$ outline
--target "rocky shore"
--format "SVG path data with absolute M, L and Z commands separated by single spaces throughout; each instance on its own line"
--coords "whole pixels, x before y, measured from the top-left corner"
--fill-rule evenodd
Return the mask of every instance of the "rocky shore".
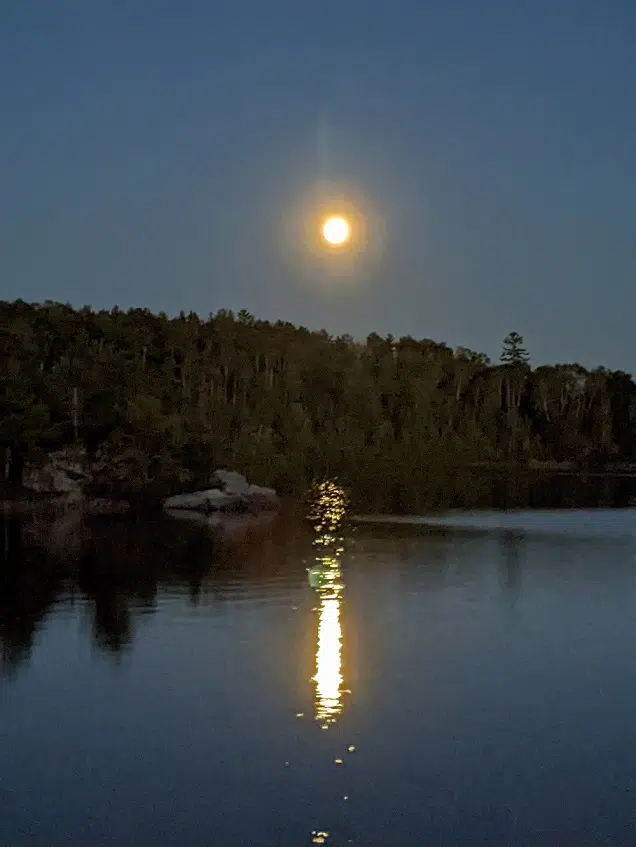
M 178 518 L 217 517 L 224 515 L 237 515 L 246 514 L 253 515 L 278 509 L 278 498 L 276 492 L 272 489 L 249 484 L 245 477 L 235 471 L 217 470 L 212 477 L 210 488 L 189 493 L 172 495 L 164 500 L 162 506 L 167 515 Z
M 104 471 L 102 464 L 89 461 L 83 450 L 64 450 L 49 454 L 43 463 L 24 467 L 21 490 L 5 496 L 3 500 L 4 507 L 16 512 L 26 512 L 40 510 L 72 510 L 85 514 L 121 514 L 131 510 L 132 505 L 129 500 L 117 497 L 102 496 L 99 483 Z M 179 493 L 153 501 L 151 497 L 146 505 L 174 518 L 196 520 L 213 525 L 224 519 L 270 514 L 279 508 L 279 498 L 273 489 L 251 484 L 242 474 L 230 470 L 220 469 L 213 473 L 206 488 Z

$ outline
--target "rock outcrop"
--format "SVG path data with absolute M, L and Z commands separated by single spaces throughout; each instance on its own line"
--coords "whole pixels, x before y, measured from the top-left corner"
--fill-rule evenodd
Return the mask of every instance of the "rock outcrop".
M 91 462 L 84 450 L 70 448 L 49 454 L 43 463 L 25 466 L 22 476 L 22 487 L 28 491 L 40 496 L 43 503 L 69 506 L 87 513 L 109 514 L 126 511 L 129 507 L 128 501 L 101 496 L 99 480 L 104 468 L 103 457 Z M 168 497 L 161 503 L 165 512 L 176 517 L 196 517 L 237 515 L 257 515 L 278 508 L 277 493 L 272 489 L 250 484 L 244 476 L 234 471 L 219 469 L 212 474 L 208 487 L 200 491 L 178 494 Z
M 275 508 L 278 503 L 278 497 L 276 491 L 273 489 L 256 485 L 249 485 L 247 490 L 244 495 L 250 504 L 260 510 L 265 510 Z
M 213 488 L 217 488 L 230 495 L 241 495 L 245 494 L 250 486 L 246 478 L 239 473 L 233 471 L 223 470 L 216 470 L 213 475 L 210 482 Z
M 62 494 L 81 498 L 83 486 L 91 479 L 85 453 L 81 451 L 62 450 L 48 455 L 45 463 L 40 466 L 27 466 L 24 471 L 22 483 L 25 488 L 40 494 Z
M 68 448 L 48 454 L 43 462 L 25 465 L 22 473 L 21 488 L 30 494 L 38 495 L 36 499 L 31 501 L 14 498 L 10 501 L 14 507 L 19 507 L 21 502 L 32 509 L 38 507 L 67 508 L 87 514 L 120 514 L 128 511 L 130 504 L 125 500 L 93 495 L 92 490 L 95 479 L 95 473 L 101 469 L 100 465 L 90 461 L 85 450 L 81 448 Z
M 213 488 L 191 493 L 172 495 L 163 501 L 164 509 L 169 510 L 180 509 L 203 512 L 220 511 L 246 511 L 246 504 L 242 495 L 228 493 Z
M 196 513 L 201 515 L 236 514 L 246 513 L 255 514 L 277 508 L 278 500 L 276 492 L 272 489 L 249 484 L 245 477 L 233 471 L 217 470 L 212 476 L 210 488 L 191 493 L 173 495 L 163 500 L 163 508 L 170 515 L 176 517 L 189 517 L 185 513 Z

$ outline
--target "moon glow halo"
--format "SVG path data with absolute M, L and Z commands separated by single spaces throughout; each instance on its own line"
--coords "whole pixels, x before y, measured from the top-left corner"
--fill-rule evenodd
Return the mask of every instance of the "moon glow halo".
M 379 214 L 373 202 L 353 184 L 329 181 L 318 179 L 306 189 L 282 216 L 282 245 L 286 260 L 297 277 L 313 287 L 346 281 L 351 284 L 360 282 L 367 277 L 383 253 L 386 240 L 384 217 Z

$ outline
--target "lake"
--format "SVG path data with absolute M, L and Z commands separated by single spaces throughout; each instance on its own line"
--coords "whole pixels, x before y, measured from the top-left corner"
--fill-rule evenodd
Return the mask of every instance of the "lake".
M 633 845 L 636 835 L 636 674 L 636 509 L 456 513 L 427 523 L 357 523 L 325 538 L 288 519 L 223 542 L 204 537 L 199 529 L 161 521 L 140 525 L 103 520 L 77 540 L 76 530 L 5 520 L 0 606 L 0 843 L 10 845 L 201 845 L 291 847 L 320 842 L 327 845 Z

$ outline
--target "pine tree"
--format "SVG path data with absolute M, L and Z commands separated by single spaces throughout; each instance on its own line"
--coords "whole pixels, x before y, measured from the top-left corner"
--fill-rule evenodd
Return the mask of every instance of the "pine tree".
M 512 331 L 504 338 L 500 359 L 501 363 L 513 365 L 528 365 L 530 360 L 529 352 L 523 347 L 524 339 L 519 333 Z

